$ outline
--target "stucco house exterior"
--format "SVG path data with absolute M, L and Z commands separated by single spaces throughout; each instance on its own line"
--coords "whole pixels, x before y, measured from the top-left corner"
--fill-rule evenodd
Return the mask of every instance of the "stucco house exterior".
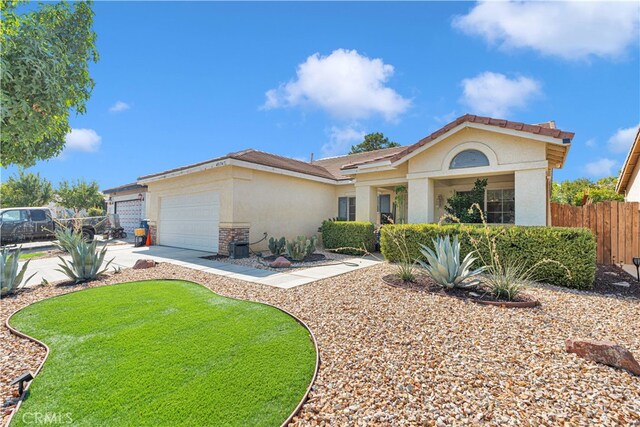
M 616 187 L 616 192 L 624 195 L 626 202 L 640 202 L 640 179 L 639 175 L 640 167 L 640 128 L 635 137 L 620 174 Z
M 146 209 L 153 241 L 157 244 L 195 249 L 226 254 L 229 241 L 235 240 L 255 242 L 265 235 L 290 237 L 315 234 L 323 219 L 334 218 L 382 223 L 390 217 L 396 222 L 418 223 L 437 222 L 443 214 L 447 199 L 456 192 L 469 191 L 477 178 L 488 178 L 484 207 L 491 222 L 525 225 L 549 225 L 550 191 L 553 169 L 563 167 L 574 133 L 557 130 L 553 122 L 533 125 L 470 115 L 464 115 L 414 144 L 370 152 L 305 162 L 254 150 L 245 150 L 199 163 L 140 177 L 137 184 L 147 186 Z
M 141 220 L 145 218 L 145 201 L 147 190 L 146 186 L 135 183 L 131 183 L 103 190 L 107 207 L 107 214 L 118 214 L 120 225 L 128 233 L 133 233 L 133 229 L 140 227 Z

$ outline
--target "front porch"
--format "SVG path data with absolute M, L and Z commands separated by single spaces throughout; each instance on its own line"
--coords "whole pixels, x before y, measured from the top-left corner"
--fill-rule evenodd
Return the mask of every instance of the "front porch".
M 398 180 L 387 182 L 356 184 L 355 217 L 356 221 L 369 221 L 379 225 L 388 222 L 387 218 L 396 223 L 436 223 L 446 214 L 445 208 L 448 199 L 457 193 L 470 191 L 477 179 L 484 178 L 488 180 L 485 193 L 483 210 L 489 223 L 525 225 L 548 225 L 549 203 L 547 170 L 542 169 L 520 170 L 483 176 L 474 175 L 436 176 L 412 177 L 404 181 Z

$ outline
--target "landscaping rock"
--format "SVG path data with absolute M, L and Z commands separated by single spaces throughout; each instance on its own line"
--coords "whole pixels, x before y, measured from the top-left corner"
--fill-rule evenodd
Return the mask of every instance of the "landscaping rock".
M 268 265 L 271 267 L 278 268 L 282 268 L 291 267 L 292 263 L 284 257 L 280 256 L 271 263 Z
M 141 259 L 137 261 L 133 267 L 133 269 L 144 269 L 151 268 L 155 267 L 157 263 L 155 261 L 148 259 Z
M 640 376 L 640 366 L 633 356 L 628 350 L 613 342 L 609 341 L 581 340 L 574 340 L 568 339 L 566 342 L 566 351 L 570 353 L 574 353 L 583 358 L 589 360 L 607 365 L 624 369 L 635 375 Z

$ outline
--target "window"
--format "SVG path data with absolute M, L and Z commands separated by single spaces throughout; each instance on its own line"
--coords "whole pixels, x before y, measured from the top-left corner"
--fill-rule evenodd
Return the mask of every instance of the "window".
M 46 212 L 43 210 L 32 210 L 30 211 L 31 215 L 31 219 L 33 222 L 37 222 L 46 221 L 48 220 Z
M 466 150 L 459 153 L 452 159 L 450 165 L 450 169 L 468 168 L 472 167 L 489 166 L 489 160 L 481 151 L 477 150 L 469 149 L 471 150 Z
M 390 195 L 388 194 L 378 195 L 378 212 L 388 214 L 392 213 L 391 212 L 391 204 Z
M 7 211 L 3 212 L 1 218 L 3 222 L 16 222 L 26 220 L 26 211 L 18 210 L 10 210 L 12 211 Z
M 486 190 L 486 204 L 485 209 L 488 223 L 515 223 L 515 193 L 513 189 L 499 189 L 495 190 Z
M 339 197 L 339 206 L 338 219 L 345 221 L 355 221 L 356 199 L 355 197 Z

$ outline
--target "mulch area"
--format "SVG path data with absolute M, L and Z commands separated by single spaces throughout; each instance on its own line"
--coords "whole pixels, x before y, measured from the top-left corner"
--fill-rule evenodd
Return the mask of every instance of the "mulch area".
M 640 299 L 640 284 L 637 280 L 637 278 L 631 275 L 621 268 L 614 265 L 598 265 L 595 282 L 591 291 L 597 293 L 605 295 L 614 295 Z M 630 286 L 628 287 L 621 286 L 614 283 L 627 282 Z
M 390 286 L 420 292 L 425 292 L 468 300 L 498 302 L 534 302 L 536 300 L 525 292 L 522 292 L 511 300 L 504 298 L 497 297 L 482 286 L 482 284 L 467 288 L 455 288 L 446 290 L 441 286 L 436 283 L 429 277 L 423 274 L 417 273 L 414 281 L 409 282 L 401 280 L 396 274 L 390 274 L 383 277 L 382 282 Z M 482 280 L 480 276 L 478 280 Z
M 458 298 L 381 285 L 381 277 L 394 273 L 393 267 L 385 263 L 287 290 L 230 279 L 165 263 L 148 270 L 127 269 L 87 285 L 91 287 L 142 279 L 184 279 L 201 283 L 222 295 L 274 304 L 298 316 L 309 325 L 318 340 L 321 362 L 319 374 L 308 400 L 291 424 L 296 426 L 373 425 L 417 425 L 438 426 L 461 425 L 493 426 L 510 425 L 640 425 L 640 379 L 624 371 L 589 362 L 565 351 L 565 339 L 578 338 L 615 341 L 640 357 L 640 304 L 636 299 L 537 285 L 525 290 L 543 304 L 533 310 L 515 310 L 475 304 Z M 14 390 L 7 383 L 26 370 L 34 371 L 45 353 L 31 342 L 11 335 L 3 326 L 0 346 L 0 396 L 3 402 Z M 38 300 L 87 286 L 60 287 L 49 285 L 3 299 L 0 309 L 1 323 L 16 309 Z

